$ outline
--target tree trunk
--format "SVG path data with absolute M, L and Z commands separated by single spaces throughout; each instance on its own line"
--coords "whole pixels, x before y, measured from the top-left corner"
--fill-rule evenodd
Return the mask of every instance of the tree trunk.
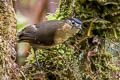
M 15 62 L 14 63 L 15 59 L 16 51 L 15 52 L 16 40 L 16 22 L 15 13 L 13 7 L 13 1 L 11 0 L 0 0 L 0 80 L 13 80 L 17 79 L 17 70 Z

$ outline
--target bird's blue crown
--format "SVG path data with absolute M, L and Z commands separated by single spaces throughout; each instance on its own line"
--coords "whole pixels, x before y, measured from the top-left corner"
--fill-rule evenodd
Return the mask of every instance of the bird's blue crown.
M 81 24 L 83 23 L 78 19 L 74 18 L 71 18 L 72 21 L 73 19 L 76 23 Z

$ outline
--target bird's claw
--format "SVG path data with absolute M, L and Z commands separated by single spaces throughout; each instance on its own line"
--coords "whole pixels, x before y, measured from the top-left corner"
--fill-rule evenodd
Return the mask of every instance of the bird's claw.
M 31 64 L 37 66 L 39 70 L 43 70 L 42 69 L 39 63 L 39 62 L 35 61 L 37 62 L 35 62 Z

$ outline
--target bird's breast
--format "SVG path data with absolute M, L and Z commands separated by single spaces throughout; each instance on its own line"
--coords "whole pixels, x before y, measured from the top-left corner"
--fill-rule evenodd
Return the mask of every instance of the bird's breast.
M 78 30 L 73 27 L 72 29 L 72 26 L 68 25 L 70 24 L 65 23 L 63 26 L 56 31 L 55 39 L 54 40 L 56 44 L 58 44 L 62 43 L 68 39 L 70 36 L 71 38 L 73 34 L 74 35 Z

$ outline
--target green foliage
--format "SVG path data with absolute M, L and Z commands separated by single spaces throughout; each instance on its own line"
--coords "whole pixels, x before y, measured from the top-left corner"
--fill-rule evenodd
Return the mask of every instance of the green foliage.
M 39 54 L 36 54 L 40 56 L 38 57 L 40 64 L 44 75 L 46 76 L 45 79 L 49 79 L 54 80 L 56 77 L 58 80 L 66 78 L 67 79 L 71 78 L 73 77 L 69 76 L 68 77 L 64 75 L 69 75 L 68 72 L 70 70 L 72 70 L 68 68 L 71 66 L 71 62 L 68 62 L 68 59 L 72 61 L 73 57 L 72 59 L 74 51 L 74 50 L 67 45 L 63 44 L 64 45 L 58 45 L 50 49 L 46 50 L 47 49 L 39 50 L 36 52 Z M 26 66 L 27 65 L 31 64 L 35 62 L 35 60 L 33 56 L 33 54 L 31 54 L 28 58 L 27 62 Z M 33 75 L 32 72 L 36 72 L 37 73 L 35 69 L 33 68 L 28 75 L 25 76 L 30 77 Z M 42 79 L 44 78 L 40 78 L 35 77 L 33 78 L 31 79 Z M 72 72 L 71 74 L 73 74 Z
M 48 21 L 49 20 L 54 19 L 58 19 L 59 20 L 67 18 L 69 14 L 70 14 L 73 9 L 72 8 L 72 0 L 69 0 L 65 2 L 63 0 L 59 0 L 59 8 L 57 9 L 55 14 L 51 14 L 47 16 Z
M 26 19 L 22 14 L 21 15 L 18 11 L 17 16 L 17 32 L 18 32 L 25 27 L 22 26 L 25 26 L 27 21 L 27 17 Z

